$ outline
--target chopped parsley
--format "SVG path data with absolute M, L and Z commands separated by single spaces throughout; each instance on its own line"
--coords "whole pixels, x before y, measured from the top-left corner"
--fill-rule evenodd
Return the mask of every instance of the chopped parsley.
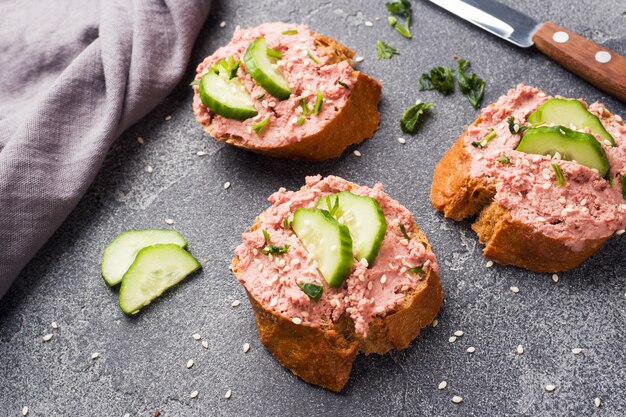
M 268 232 L 266 230 L 262 229 L 262 232 L 264 237 L 265 243 L 268 243 L 270 240 L 270 236 Z
M 289 245 L 280 246 L 272 244 L 270 244 L 263 249 L 262 252 L 267 255 L 270 254 L 277 254 L 275 255 L 283 254 L 287 252 L 289 248 Z
M 346 89 L 350 90 L 350 87 L 345 83 L 339 80 L 338 83 L 340 85 Z
M 311 299 L 315 301 L 319 300 L 322 294 L 323 290 L 323 286 L 315 284 L 308 282 L 298 284 L 298 287 Z
M 287 217 L 285 217 L 283 221 L 283 228 L 287 229 L 291 228 L 290 227 L 289 221 Z
M 268 124 L 270 120 L 270 119 L 269 115 L 267 117 L 259 122 L 255 123 L 252 124 L 252 128 L 256 134 L 260 135 L 262 133 Z
M 454 87 L 453 70 L 451 69 L 439 66 L 431 69 L 428 73 L 423 73 L 419 80 L 420 91 L 432 90 L 436 90 L 445 95 L 448 95 L 454 91 Z
M 318 115 L 321 110 L 323 102 L 323 94 L 318 90 L 316 94 L 316 99 L 312 112 L 314 115 Z
M 293 35 L 298 34 L 298 30 L 296 29 L 290 29 L 282 32 L 283 35 Z
M 422 115 L 430 109 L 434 105 L 431 103 L 423 103 L 421 102 L 412 106 L 404 112 L 402 117 L 400 121 L 400 126 L 403 132 L 408 133 L 415 133 L 418 127 L 418 123 Z
M 425 274 L 425 271 L 423 270 L 423 266 L 415 266 L 417 267 L 409 268 L 407 271 L 407 272 L 415 274 Z
M 484 148 L 488 143 L 490 141 L 497 136 L 497 133 L 492 128 L 489 133 L 479 142 L 475 141 L 471 143 L 472 146 L 477 147 Z
M 311 114 L 311 110 L 309 108 L 305 98 L 304 97 L 300 99 L 300 105 L 302 109 L 303 114 L 305 115 L 309 115 Z
M 393 55 L 399 55 L 399 51 L 396 49 L 380 40 L 378 40 L 376 44 L 376 46 L 378 54 L 377 59 L 379 60 L 382 58 L 387 59 L 391 59 Z
M 270 48 L 266 48 L 266 52 L 268 56 L 278 59 L 280 59 L 282 58 L 282 54 L 280 51 Z
M 306 119 L 303 115 L 299 116 L 296 122 L 299 125 L 303 125 L 305 123 Z
M 465 75 L 465 70 L 470 66 L 470 62 L 464 59 L 460 59 L 458 63 L 458 69 L 457 78 L 460 89 L 463 94 L 467 96 L 468 99 L 474 108 L 478 108 L 479 107 L 484 95 L 485 84 L 484 80 L 480 78 L 474 73 L 469 77 Z
M 332 216 L 334 216 L 339 208 L 339 197 L 335 197 L 334 203 L 331 203 L 331 199 L 330 196 L 326 196 L 325 200 L 328 209 L 328 213 Z
M 240 65 L 240 60 L 236 59 L 232 56 L 222 59 L 212 66 L 212 70 L 217 74 L 224 78 L 229 80 L 236 77 L 236 73 Z
M 556 182 L 557 186 L 561 186 L 565 184 L 566 181 L 560 166 L 556 163 L 552 163 L 551 165 L 556 175 Z
M 626 177 L 625 175 L 621 175 L 619 183 L 620 182 L 623 198 L 626 199 Z
M 507 120 L 509 131 L 513 134 L 519 134 L 527 130 L 528 126 L 523 125 L 518 122 L 513 116 L 510 116 Z
M 408 234 L 404 225 L 402 223 L 399 227 L 401 232 L 405 239 L 410 240 L 410 238 Z
M 321 63 L 317 57 L 309 50 L 307 52 L 308 57 L 314 62 L 319 65 Z
M 397 0 L 397 1 L 385 3 L 387 9 L 392 15 L 404 18 L 405 20 L 404 25 L 399 24 L 395 17 L 391 16 L 388 19 L 389 24 L 396 29 L 396 31 L 406 38 L 411 38 L 412 36 L 410 31 L 411 17 L 411 4 L 409 0 Z
M 504 164 L 508 164 L 510 163 L 510 159 L 507 155 L 503 155 L 497 158 L 496 157 L 496 161 L 501 163 Z

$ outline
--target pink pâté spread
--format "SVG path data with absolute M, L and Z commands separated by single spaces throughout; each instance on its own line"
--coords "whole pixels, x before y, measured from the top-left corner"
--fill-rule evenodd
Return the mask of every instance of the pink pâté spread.
M 595 103 L 588 107 L 589 111 L 599 117 L 605 128 L 614 138 L 616 146 L 605 145 L 596 134 L 605 151 L 611 166 L 608 178 L 613 179 L 612 184 L 589 168 L 573 161 L 558 161 L 566 180 L 565 185 L 557 186 L 555 173 L 551 166 L 554 161 L 548 156 L 528 154 L 514 150 L 521 139 L 521 135 L 510 133 L 507 120 L 511 115 L 524 124 L 529 115 L 551 97 L 536 88 L 521 84 L 482 110 L 479 124 L 469 126 L 465 140 L 465 149 L 471 156 L 470 175 L 475 178 L 482 178 L 491 183 L 495 182 L 496 191 L 495 200 L 510 212 L 512 218 L 529 225 L 551 238 L 562 239 L 573 250 L 581 250 L 588 240 L 605 238 L 626 227 L 626 204 L 619 181 L 619 176 L 626 173 L 626 128 L 621 117 L 616 115 L 610 116 L 600 104 Z M 472 146 L 472 142 L 479 142 L 489 134 L 493 128 L 497 135 L 483 148 Z M 511 160 L 508 164 L 498 162 L 497 158 L 506 156 Z M 591 133 L 587 127 L 585 133 Z
M 281 189 L 268 198 L 272 205 L 260 215 L 261 225 L 256 231 L 243 233 L 243 242 L 236 250 L 240 271 L 238 279 L 257 302 L 291 320 L 309 326 L 319 326 L 321 322 L 337 321 L 345 312 L 354 320 L 356 332 L 366 338 L 370 321 L 376 316 L 383 316 L 398 306 L 404 299 L 407 293 L 416 288 L 421 276 L 406 271 L 419 265 L 426 271 L 438 271 L 435 255 L 416 239 L 405 239 L 399 227 L 404 224 L 409 237 L 413 236 L 411 213 L 397 201 L 385 194 L 382 184 L 377 184 L 372 188 L 360 186 L 350 191 L 355 194 L 372 197 L 378 201 L 387 222 L 387 230 L 379 253 L 373 265 L 368 268 L 365 260 L 355 261 L 350 274 L 340 288 L 329 287 L 301 242 L 291 229 L 285 229 L 283 225 L 284 219 L 289 219 L 297 208 L 315 206 L 320 197 L 349 189 L 349 181 L 335 176 L 326 177 L 314 176 L 306 178 L 306 187 L 296 192 Z M 266 230 L 270 235 L 272 244 L 289 246 L 288 251 L 281 255 L 264 255 L 262 249 L 266 246 L 262 230 Z M 298 287 L 298 283 L 310 282 L 324 287 L 320 301 L 314 302 Z
M 242 138 L 243 144 L 250 146 L 277 147 L 298 141 L 323 129 L 345 105 L 356 79 L 350 62 L 329 63 L 330 58 L 322 53 L 315 44 L 312 33 L 307 26 L 282 23 L 267 23 L 251 29 L 243 29 L 237 27 L 229 44 L 220 48 L 197 67 L 196 79 L 200 79 L 211 67 L 221 59 L 233 56 L 242 61 L 236 74 L 249 92 L 258 115 L 244 121 L 229 119 L 214 114 L 202 104 L 198 91 L 198 86 L 194 86 L 193 108 L 198 122 L 204 124 L 211 122 L 211 133 L 218 137 L 229 135 Z M 275 63 L 289 84 L 292 94 L 287 100 L 281 101 L 271 95 L 255 82 L 247 71 L 243 62 L 243 57 L 249 44 L 260 37 L 265 37 L 267 47 L 280 51 L 283 57 Z M 306 122 L 298 125 L 298 119 L 302 114 L 300 99 L 305 99 L 312 108 L 318 90 L 325 96 L 320 114 L 306 116 Z M 255 133 L 251 126 L 270 116 L 270 121 L 262 136 Z M 298 31 L 294 34 L 283 34 L 289 31 Z

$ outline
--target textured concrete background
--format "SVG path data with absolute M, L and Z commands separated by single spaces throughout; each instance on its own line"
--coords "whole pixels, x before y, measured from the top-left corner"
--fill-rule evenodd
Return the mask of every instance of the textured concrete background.
M 332 2 L 293 0 L 246 2 L 242 0 L 215 2 L 212 14 L 199 38 L 186 77 L 166 101 L 116 142 L 94 185 L 67 221 L 24 271 L 0 305 L 0 416 L 15 416 L 27 405 L 31 416 L 149 416 L 158 408 L 163 416 L 240 415 L 430 415 L 626 416 L 626 264 L 623 238 L 612 239 L 603 250 L 576 270 L 561 274 L 557 284 L 546 274 L 536 274 L 510 267 L 485 268 L 480 245 L 467 224 L 448 221 L 432 209 L 428 197 L 432 170 L 443 152 L 478 114 L 460 93 L 445 98 L 434 92 L 418 92 L 418 74 L 436 65 L 453 65 L 453 52 L 472 61 L 472 69 L 487 81 L 485 105 L 521 81 L 555 93 L 605 102 L 608 109 L 626 116 L 626 108 L 535 52 L 517 49 L 425 2 L 414 1 L 414 39 L 408 41 L 390 29 L 382 1 L 336 0 Z M 265 198 L 282 185 L 293 190 L 303 185 L 305 174 L 337 174 L 363 184 L 385 183 L 387 192 L 408 206 L 430 239 L 439 258 L 446 299 L 436 328 L 427 328 L 409 349 L 380 357 L 359 357 L 346 390 L 339 395 L 305 384 L 274 361 L 258 340 L 252 312 L 243 290 L 227 269 L 241 233 L 267 205 Z M 349 152 L 339 159 L 319 164 L 297 163 L 265 158 L 219 144 L 203 134 L 192 118 L 190 82 L 196 63 L 229 40 L 235 25 L 252 26 L 271 20 L 303 22 L 322 33 L 334 36 L 366 58 L 358 67 L 383 83 L 382 123 L 375 137 L 357 148 L 364 154 L 359 159 Z M 203 271 L 187 280 L 133 319 L 126 318 L 117 306 L 117 291 L 107 288 L 98 271 L 101 251 L 118 233 L 131 228 L 167 227 L 163 219 L 171 218 L 190 243 L 191 253 L 206 261 Z M 528 13 L 542 20 L 552 20 L 626 55 L 626 1 L 524 1 Z M 397 124 L 402 111 L 418 98 L 435 102 L 434 114 L 415 136 L 402 135 Z M 389 61 L 376 62 L 375 41 L 380 38 L 399 48 L 402 54 Z M 197 332 L 210 344 L 207 350 L 190 336 Z M 466 332 L 455 344 L 447 341 L 456 329 Z M 450 401 L 454 394 L 465 398 L 459 406 Z M 547 394 L 545 384 L 556 384 L 556 391 Z M 51 342 L 41 342 L 47 332 L 55 334 Z M 449 383 L 444 391 L 436 389 L 442 379 Z M 522 356 L 514 352 L 519 343 L 526 349 Z M 595 409 L 593 398 L 602 398 L 602 407 Z M 245 342 L 252 346 L 248 354 L 241 351 Z M 511 285 L 521 288 L 517 295 L 508 290 Z M 584 350 L 577 356 L 570 351 L 577 346 Z M 192 369 L 185 368 L 189 358 L 196 362 Z M 100 359 L 91 360 L 91 352 L 100 352 Z M 227 180 L 233 184 L 227 191 L 221 187 Z M 243 300 L 239 307 L 230 307 L 235 299 Z M 468 346 L 477 347 L 474 354 L 465 353 Z M 405 146 L 397 142 L 399 135 L 407 139 Z M 188 398 L 193 390 L 200 392 L 196 399 Z M 223 398 L 229 388 L 233 397 Z

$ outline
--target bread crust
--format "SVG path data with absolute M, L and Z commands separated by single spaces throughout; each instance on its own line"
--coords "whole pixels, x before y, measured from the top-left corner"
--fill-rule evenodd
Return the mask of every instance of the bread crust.
M 306 160 L 319 161 L 339 157 L 348 146 L 360 143 L 371 137 L 378 128 L 380 117 L 377 107 L 381 97 L 382 86 L 374 79 L 359 71 L 353 71 L 356 80 L 344 107 L 340 109 L 332 120 L 319 131 L 294 142 L 278 147 L 268 147 L 261 144 L 253 147 L 239 136 L 229 135 L 218 136 L 213 134 L 210 122 L 202 124 L 204 130 L 218 141 L 222 141 L 234 146 L 269 156 L 297 160 Z M 349 61 L 351 66 L 354 65 L 352 58 L 355 52 L 331 38 L 313 32 L 313 37 L 321 55 L 330 57 L 329 63 L 333 64 L 343 61 Z
M 294 324 L 291 320 L 262 305 L 247 291 L 248 297 L 255 313 L 260 340 L 277 360 L 282 365 L 307 382 L 337 392 L 341 391 L 349 379 L 353 363 L 358 353 L 373 354 L 385 354 L 392 349 L 403 350 L 416 338 L 420 331 L 434 320 L 443 300 L 443 295 L 439 275 L 431 269 L 397 308 L 383 317 L 374 317 L 370 323 L 367 336 L 364 340 L 356 333 L 353 320 L 345 312 L 336 323 L 329 320 L 318 327 Z M 424 233 L 413 222 L 412 227 L 413 238 L 421 241 L 429 251 L 430 246 Z M 240 274 L 239 260 L 236 255 L 232 261 L 231 269 L 236 276 Z M 258 216 L 250 231 L 256 230 L 262 224 Z
M 431 190 L 431 202 L 436 209 L 442 211 L 444 216 L 458 221 L 479 214 L 472 227 L 477 234 L 481 243 L 485 245 L 483 252 L 484 256 L 497 263 L 517 266 L 536 272 L 557 272 L 575 268 L 592 255 L 606 242 L 607 238 L 586 241 L 582 251 L 573 251 L 566 243 L 565 237 L 560 239 L 549 237 L 521 222 L 512 219 L 509 211 L 493 200 L 495 193 L 495 185 L 484 180 L 469 177 L 471 157 L 465 150 L 466 130 L 444 155 L 435 168 Z M 473 124 L 480 123 L 480 116 Z

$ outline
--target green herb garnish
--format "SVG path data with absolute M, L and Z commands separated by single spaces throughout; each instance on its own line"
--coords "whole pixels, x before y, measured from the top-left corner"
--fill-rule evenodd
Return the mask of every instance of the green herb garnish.
M 405 239 L 410 240 L 410 238 L 408 234 L 404 225 L 402 223 L 399 227 L 401 232 Z
M 267 255 L 270 254 L 277 254 L 275 255 L 283 254 L 287 252 L 289 248 L 289 245 L 280 246 L 272 244 L 270 244 L 263 249 L 262 252 Z
M 613 178 L 610 178 L 608 181 L 610 187 L 612 188 L 614 186 L 614 182 Z M 625 199 L 626 199 L 626 194 L 624 194 L 624 190 L 623 188 L 622 192 Z
M 323 102 L 323 94 L 318 90 L 316 94 L 316 99 L 315 104 L 313 108 L 312 113 L 315 115 L 319 114 L 319 113 L 321 110 Z
M 331 200 L 330 196 L 327 196 L 325 201 L 328 208 L 328 213 L 332 216 L 334 216 L 339 208 L 339 199 L 340 198 L 336 197 L 334 203 L 331 204 Z
M 256 98 L 258 100 L 260 100 L 264 98 L 265 97 L 265 93 L 263 93 L 259 94 Z
M 188 85 L 193 86 L 199 86 L 200 82 L 200 80 L 196 79 L 195 79 Z
M 400 121 L 400 126 L 403 132 L 408 133 L 414 133 L 417 131 L 418 123 L 422 115 L 430 109 L 434 105 L 431 103 L 423 103 L 421 102 L 412 106 L 404 112 L 402 117 Z
M 484 95 L 485 84 L 484 80 L 480 78 L 474 73 L 469 77 L 464 74 L 465 70 L 470 66 L 470 62 L 464 59 L 460 59 L 458 63 L 458 69 L 457 78 L 460 89 L 463 94 L 467 96 L 468 99 L 474 108 L 478 108 L 479 107 Z
M 252 130 L 253 128 L 254 132 L 260 135 L 264 130 L 268 124 L 270 120 L 269 116 L 266 117 L 266 118 L 261 121 L 257 123 L 253 123 L 252 126 Z
M 475 141 L 471 143 L 473 147 L 478 147 L 483 148 L 487 145 L 489 141 L 496 137 L 497 134 L 492 128 L 489 133 L 479 142 Z
M 621 175 L 619 183 L 620 182 L 623 198 L 626 199 L 626 177 L 625 175 Z
M 397 0 L 399 1 L 385 3 L 385 5 L 388 11 L 393 15 L 401 17 L 405 19 L 405 24 L 403 25 L 399 24 L 396 18 L 391 16 L 388 19 L 389 24 L 396 29 L 399 33 L 407 38 L 411 38 L 412 36 L 410 32 L 411 16 L 411 3 L 407 0 Z
M 306 119 L 305 117 L 301 115 L 301 116 L 298 117 L 297 122 L 298 125 L 303 125 L 305 123 Z
M 305 98 L 301 98 L 300 101 L 300 105 L 302 109 L 304 115 L 310 115 L 311 113 Z
M 389 16 L 387 20 L 388 20 L 389 25 L 394 26 L 397 24 L 397 19 L 395 17 L 391 16 Z
M 290 29 L 282 32 L 283 35 L 293 35 L 298 34 L 298 30 L 296 29 Z
M 551 165 L 556 175 L 556 182 L 557 186 L 561 186 L 565 184 L 566 181 L 560 166 L 556 163 L 552 163 Z
M 342 82 L 343 81 L 338 81 L 338 84 L 347 89 L 350 90 L 350 88 L 347 84 Z
M 270 48 L 266 48 L 266 52 L 268 56 L 278 59 L 280 59 L 282 58 L 282 54 L 280 51 Z
M 396 49 L 380 40 L 378 40 L 376 44 L 376 46 L 378 54 L 377 59 L 379 60 L 382 58 L 387 59 L 391 59 L 393 55 L 399 55 L 399 51 Z
M 265 243 L 268 243 L 270 240 L 270 236 L 268 232 L 266 230 L 262 229 L 262 232 L 264 237 Z
M 510 116 L 507 120 L 509 131 L 513 134 L 519 134 L 527 130 L 528 126 L 523 125 L 518 122 L 513 116 Z
M 287 217 L 285 219 L 284 217 L 283 224 L 283 228 L 288 229 L 290 228 L 289 221 Z
M 501 157 L 496 158 L 496 161 L 501 163 L 504 164 L 509 164 L 510 162 L 510 158 L 508 156 L 504 155 L 500 156 Z
M 431 69 L 428 73 L 423 73 L 419 80 L 420 91 L 431 90 L 436 90 L 445 95 L 448 95 L 453 92 L 454 88 L 453 70 L 451 69 L 439 66 Z
M 323 291 L 323 286 L 315 284 L 308 282 L 298 284 L 298 287 L 311 299 L 315 301 L 319 301 Z
M 307 52 L 308 57 L 314 62 L 319 65 L 321 63 L 317 57 L 309 50 Z
M 417 267 L 409 268 L 407 271 L 407 272 L 417 274 L 425 274 L 425 271 L 423 270 L 423 266 L 415 266 Z
M 229 80 L 236 77 L 236 73 L 240 65 L 239 59 L 235 59 L 233 56 L 229 56 L 229 57 L 222 59 L 215 64 L 212 68 L 213 71 L 220 76 Z

